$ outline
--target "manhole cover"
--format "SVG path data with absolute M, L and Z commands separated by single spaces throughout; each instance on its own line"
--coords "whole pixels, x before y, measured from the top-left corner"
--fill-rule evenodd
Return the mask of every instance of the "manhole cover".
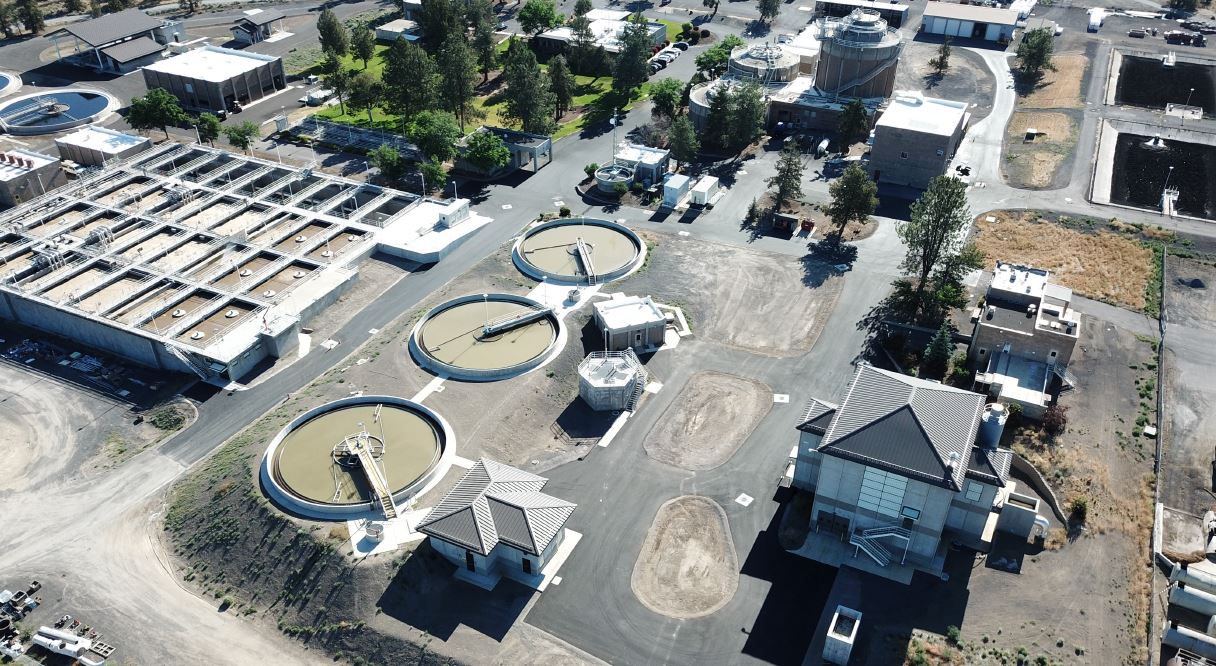
M 789 394 L 779 394 L 775 393 L 773 396 L 773 403 L 789 403 Z
M 747 507 L 754 501 L 754 498 L 746 494 L 741 494 L 733 500 L 742 506 Z

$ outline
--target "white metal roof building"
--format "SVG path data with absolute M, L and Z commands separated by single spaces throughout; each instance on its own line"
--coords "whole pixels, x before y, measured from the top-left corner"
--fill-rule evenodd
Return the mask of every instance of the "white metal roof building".
M 661 345 L 664 339 L 666 324 L 666 317 L 649 296 L 618 296 L 609 300 L 596 302 L 593 307 L 595 321 L 603 333 L 608 351 L 618 351 L 630 348 L 642 348 Z
M 923 33 L 970 39 L 993 41 L 1006 41 L 1011 39 L 1019 18 L 1019 12 L 1015 10 L 975 5 L 966 5 L 930 0 L 926 5 L 923 15 Z
M 250 52 L 207 45 L 143 67 L 146 86 L 150 89 L 160 87 L 175 95 L 185 107 L 193 110 L 217 112 L 227 110 L 235 103 L 245 104 L 269 95 L 285 87 L 285 77 L 281 58 Z
M 875 125 L 869 168 L 877 182 L 924 189 L 933 177 L 945 174 L 965 132 L 970 116 L 967 103 L 927 97 L 916 91 L 900 91 L 895 94 Z
M 12 206 L 39 196 L 63 183 L 66 179 L 59 167 L 59 161 L 53 157 L 24 149 L 11 149 L 0 154 L 0 206 Z
M 81 165 L 98 166 L 112 159 L 121 159 L 152 147 L 150 138 L 120 132 L 103 127 L 86 126 L 78 130 L 55 140 L 61 159 L 73 161 Z

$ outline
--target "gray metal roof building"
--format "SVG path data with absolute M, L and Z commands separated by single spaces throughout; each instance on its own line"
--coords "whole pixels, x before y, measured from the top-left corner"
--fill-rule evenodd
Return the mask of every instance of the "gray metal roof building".
M 482 457 L 465 474 L 451 490 L 417 527 L 418 531 L 485 556 L 501 543 L 533 555 L 540 555 L 560 532 L 577 505 L 541 492 L 548 479 Z
M 47 33 L 46 37 L 53 41 L 57 57 L 77 65 L 120 74 L 133 71 L 141 65 L 155 61 L 168 42 L 180 40 L 181 34 L 180 22 L 154 18 L 137 9 L 130 9 L 93 19 L 71 24 Z M 71 43 L 67 48 L 61 48 L 65 40 Z
M 957 491 L 965 478 L 985 401 L 984 395 L 860 364 L 844 401 L 837 410 L 817 449 L 822 453 L 850 460 Z
M 65 32 L 94 47 L 100 47 L 159 28 L 164 24 L 163 20 L 151 17 L 139 9 L 129 9 L 120 12 L 109 14 L 90 20 L 68 25 L 47 35 L 51 37 L 61 32 Z

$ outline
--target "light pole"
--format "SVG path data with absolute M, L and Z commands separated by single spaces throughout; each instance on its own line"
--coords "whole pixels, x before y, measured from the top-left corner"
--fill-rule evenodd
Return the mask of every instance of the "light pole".
M 1187 96 L 1186 106 L 1190 107 L 1190 102 L 1193 95 L 1195 89 L 1193 87 L 1189 89 L 1188 98 Z
M 1169 193 L 1168 185 L 1172 176 L 1172 172 L 1174 169 L 1174 165 L 1168 166 L 1167 175 L 1163 188 L 1162 197 L 1162 215 L 1169 214 L 1172 216 L 1172 212 L 1169 211 Z
M 202 145 L 201 133 L 200 133 L 198 125 L 193 126 L 196 132 L 196 138 L 198 142 L 199 145 Z
M 457 199 L 459 198 L 457 190 L 457 183 L 455 179 L 454 178 L 451 182 L 453 189 L 453 199 Z

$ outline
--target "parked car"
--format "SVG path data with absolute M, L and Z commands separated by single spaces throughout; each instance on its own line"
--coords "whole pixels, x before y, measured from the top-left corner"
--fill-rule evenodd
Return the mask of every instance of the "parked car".
M 673 59 L 678 58 L 681 53 L 679 49 L 668 48 L 660 51 L 659 56 L 669 56 Z
M 1148 31 L 1144 29 L 1139 28 L 1128 30 L 1128 36 L 1135 38 L 1144 38 L 1148 35 Z
M 663 60 L 653 60 L 649 65 L 657 71 L 663 69 L 667 66 L 668 62 Z
M 687 51 L 690 47 L 689 43 L 683 41 L 679 41 L 672 44 L 671 46 L 681 51 Z

